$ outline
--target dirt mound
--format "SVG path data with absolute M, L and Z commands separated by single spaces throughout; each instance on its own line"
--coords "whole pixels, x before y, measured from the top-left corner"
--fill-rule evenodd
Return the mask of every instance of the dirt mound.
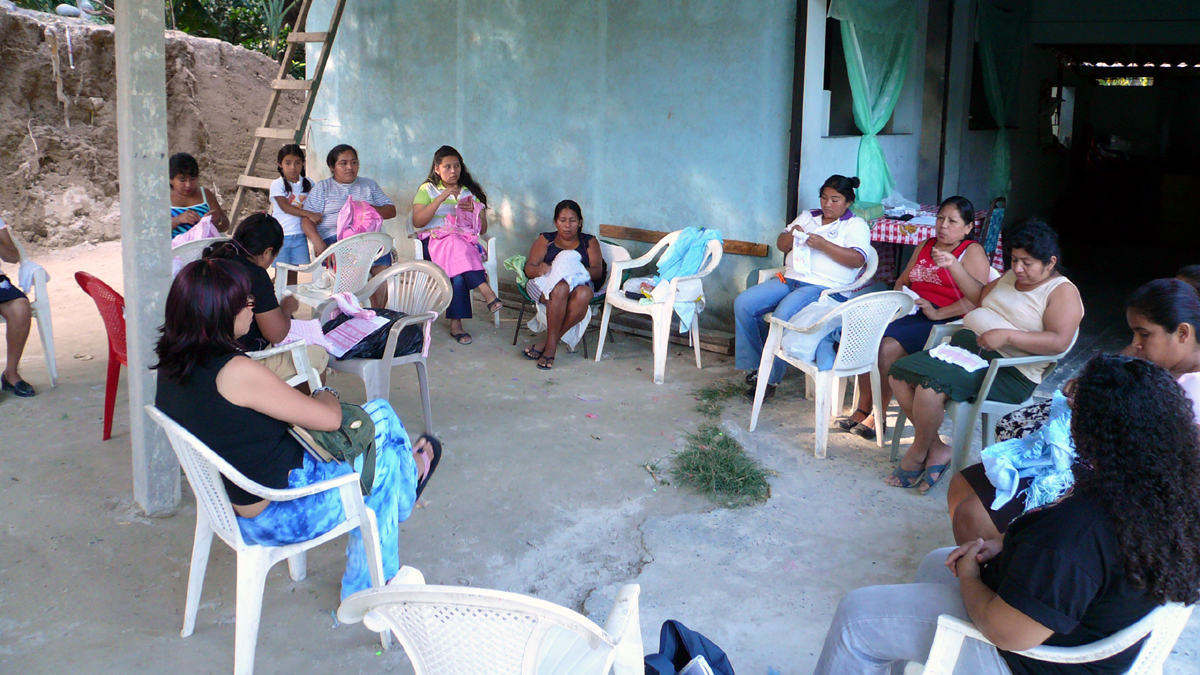
M 0 214 L 28 242 L 54 247 L 120 238 L 119 218 L 114 27 L 100 26 L 12 8 L 8 3 L 0 3 L 0 192 Z M 238 176 L 249 154 L 252 137 L 270 96 L 269 84 L 278 66 L 263 55 L 230 44 L 171 31 L 166 32 L 166 67 L 169 153 L 190 152 L 201 165 L 201 184 L 213 189 L 226 209 L 232 206 Z M 297 121 L 303 102 L 301 94 L 290 94 L 281 100 L 276 125 Z M 269 141 L 262 169 L 273 172 L 275 141 Z M 255 193 L 250 207 L 262 208 L 267 202 L 263 193 Z

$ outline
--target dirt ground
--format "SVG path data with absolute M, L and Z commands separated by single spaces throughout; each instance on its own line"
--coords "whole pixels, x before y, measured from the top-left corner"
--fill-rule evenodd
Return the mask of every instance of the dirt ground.
M 18 9 L 0 0 L 0 174 L 5 180 L 0 192 L 0 214 L 25 241 L 57 247 L 119 238 L 115 58 L 112 27 Z M 264 55 L 213 39 L 197 38 L 175 31 L 166 31 L 166 64 L 168 151 L 193 153 L 201 168 L 201 185 L 211 189 L 225 208 L 231 208 L 238 178 L 249 156 L 253 129 L 259 126 L 270 94 L 268 83 L 277 75 L 277 65 Z M 281 98 L 275 126 L 285 126 L 298 120 L 303 98 L 290 91 Z M 274 153 L 280 146 L 271 140 L 259 175 L 274 175 Z M 248 206 L 262 208 L 266 196 L 253 191 Z
M 730 359 L 704 353 L 704 370 L 696 370 L 686 349 L 674 348 L 663 386 L 652 385 L 649 342 L 620 335 L 599 364 L 562 352 L 552 373 L 540 372 L 510 345 L 516 313 L 505 310 L 499 331 L 478 318 L 467 323 L 477 343 L 461 348 L 439 329 L 429 358 L 435 421 L 447 454 L 420 507 L 401 528 L 401 561 L 422 570 L 430 583 L 480 586 L 528 593 L 583 611 L 602 624 L 619 584 L 641 584 L 641 628 L 647 651 L 656 651 L 659 625 L 672 617 L 707 635 L 726 650 L 739 674 L 810 673 L 839 597 L 859 585 L 907 582 L 924 552 L 951 542 L 942 486 L 930 498 L 883 486 L 879 479 L 890 471 L 886 450 L 847 434 L 830 432 L 829 460 L 812 456 L 812 403 L 803 400 L 799 378 L 789 377 L 763 413 L 757 433 L 748 434 L 749 405 L 731 401 L 720 423 L 777 474 L 767 504 L 735 510 L 722 509 L 687 491 L 656 483 L 641 465 L 668 457 L 702 421 L 690 392 L 706 383 L 735 376 Z M 141 516 L 131 499 L 128 408 L 123 382 L 111 441 L 100 442 L 107 346 L 97 311 L 71 278 L 83 269 L 121 289 L 120 247 L 116 242 L 32 254 L 49 270 L 60 383 L 50 389 L 35 328 L 21 373 L 40 391 L 34 399 L 0 399 L 0 673 L 227 673 L 232 666 L 235 559 L 226 545 L 214 543 L 194 636 L 179 637 L 196 506 L 187 485 L 177 514 L 156 520 Z M 268 576 L 256 664 L 258 673 L 361 673 L 412 672 L 401 649 L 380 654 L 373 633 L 335 622 L 344 546 L 340 540 L 310 552 L 308 579 L 293 583 L 281 564 Z M 413 372 L 396 370 L 391 401 L 414 434 L 423 429 Z M 1165 671 L 1174 675 L 1200 675 L 1200 618 L 1193 618 Z M 362 385 L 350 376 L 334 374 L 330 382 L 351 400 L 362 401 Z

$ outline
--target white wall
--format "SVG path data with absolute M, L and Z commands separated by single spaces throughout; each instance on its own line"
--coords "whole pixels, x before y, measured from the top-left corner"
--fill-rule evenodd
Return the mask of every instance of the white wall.
M 851 176 L 856 174 L 860 136 L 824 136 L 828 123 L 823 88 L 825 51 L 826 0 L 809 0 L 806 40 L 802 147 L 801 152 L 801 169 L 798 200 L 800 209 L 817 208 L 820 187 L 831 174 Z M 903 90 L 894 112 L 894 127 L 909 132 L 878 136 L 889 167 L 896 182 L 896 190 L 910 199 L 916 198 L 921 125 L 921 97 L 924 84 L 924 65 L 925 53 L 923 37 L 926 33 L 928 16 L 927 2 L 921 1 L 917 9 L 918 26 Z
M 468 0 L 393 1 L 363 0 L 348 4 L 314 113 L 312 146 L 319 158 L 335 143 L 346 142 L 359 148 L 363 175 L 377 180 L 405 214 L 438 146 L 453 144 L 488 192 L 494 211 L 490 234 L 496 234 L 501 258 L 527 252 L 537 232 L 550 230 L 554 203 L 569 197 L 582 203 L 588 233 L 605 223 L 663 231 L 695 224 L 720 229 L 727 239 L 772 243 L 785 218 L 795 4 L 784 0 L 623 2 L 555 0 L 497 3 Z M 730 254 L 706 286 L 710 301 L 705 324 L 732 325 L 732 301 L 750 274 L 770 261 Z M 331 0 L 317 0 L 312 11 L 311 30 L 328 21 Z M 634 254 L 646 247 L 629 243 Z

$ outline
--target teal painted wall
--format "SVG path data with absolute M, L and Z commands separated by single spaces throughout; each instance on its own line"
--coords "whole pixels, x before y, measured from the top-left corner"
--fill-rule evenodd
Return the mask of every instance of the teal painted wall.
M 324 154 L 342 141 L 358 148 L 364 176 L 375 178 L 399 206 L 398 233 L 438 145 L 453 144 L 488 193 L 493 209 L 489 223 L 502 259 L 527 251 L 537 232 L 550 230 L 553 205 L 567 197 L 582 203 L 588 233 L 602 223 L 665 231 L 696 224 L 720 229 L 726 238 L 771 243 L 784 223 L 794 34 L 795 3 L 776 0 L 625 2 L 490 2 L 445 0 L 419 3 L 358 0 L 347 5 L 313 115 L 309 175 L 325 177 Z M 777 253 L 772 259 L 727 256 L 706 283 L 709 305 L 703 325 L 729 328 L 732 324 L 732 300 L 758 268 L 781 263 Z M 327 26 L 331 1 L 315 0 L 308 30 Z M 635 256 L 647 247 L 623 241 Z

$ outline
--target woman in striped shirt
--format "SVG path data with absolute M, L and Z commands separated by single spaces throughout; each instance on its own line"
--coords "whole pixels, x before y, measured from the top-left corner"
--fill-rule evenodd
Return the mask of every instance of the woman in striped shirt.
M 206 215 L 211 215 L 212 221 L 218 231 L 225 232 L 229 227 L 229 221 L 214 195 L 208 190 L 198 185 L 199 167 L 194 157 L 186 153 L 178 153 L 169 157 L 169 171 L 171 191 L 170 196 L 171 236 L 175 237 L 188 231 Z

